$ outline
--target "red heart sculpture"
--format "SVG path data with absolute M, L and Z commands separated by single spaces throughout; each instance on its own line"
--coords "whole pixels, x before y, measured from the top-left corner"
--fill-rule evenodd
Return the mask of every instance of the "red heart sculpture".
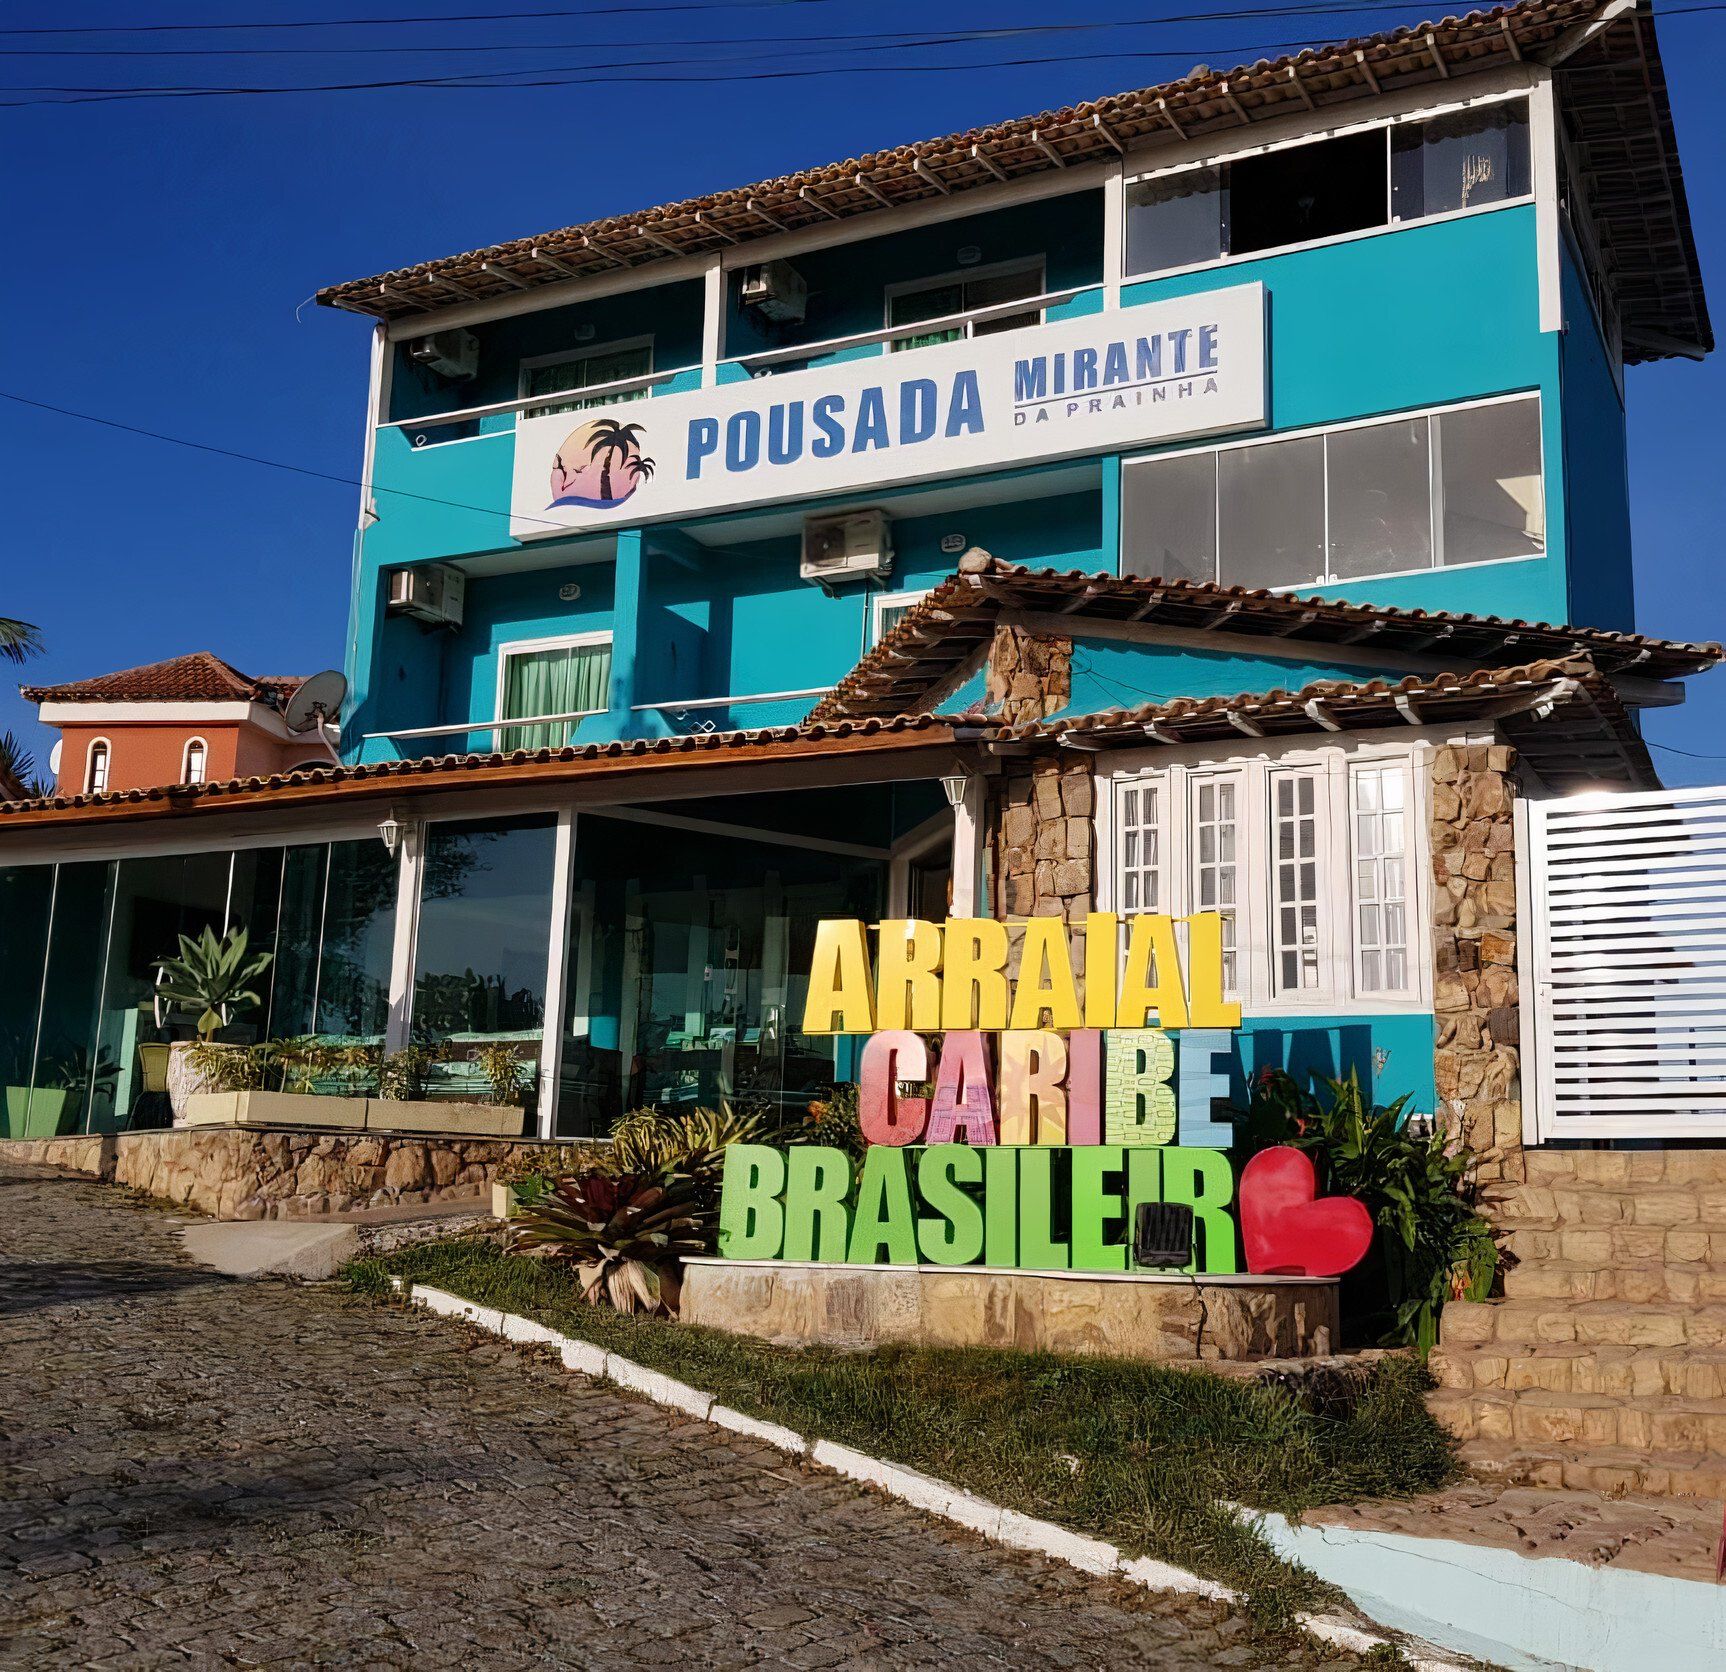
M 1369 1250 L 1374 1228 L 1369 1210 L 1357 1199 L 1345 1196 L 1316 1197 L 1316 1173 L 1306 1152 L 1286 1145 L 1261 1151 L 1249 1161 L 1239 1177 L 1239 1214 L 1247 1266 L 1250 1273 L 1325 1277 L 1339 1275 L 1357 1265 Z

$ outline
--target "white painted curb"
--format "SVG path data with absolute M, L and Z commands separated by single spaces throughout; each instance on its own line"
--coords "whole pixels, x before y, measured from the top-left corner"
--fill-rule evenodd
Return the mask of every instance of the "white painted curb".
M 952 1484 L 825 1439 L 810 1440 L 787 1428 L 749 1416 L 717 1403 L 715 1396 L 584 1341 L 562 1335 L 532 1321 L 475 1304 L 430 1286 L 391 1278 L 392 1287 L 414 1304 L 523 1344 L 544 1344 L 559 1348 L 564 1368 L 615 1384 L 659 1404 L 787 1451 L 1008 1547 L 1032 1551 L 1098 1576 L 1112 1576 L 1154 1591 L 1194 1595 L 1227 1604 L 1239 1601 L 1239 1593 L 1230 1587 L 1150 1557 L 1127 1558 L 1114 1545 L 995 1504 Z M 1338 1616 L 1301 1613 L 1296 1621 L 1321 1643 L 1365 1653 L 1391 1642 Z M 1450 1661 L 1411 1659 L 1415 1672 L 1465 1672 Z M 1252 1513 L 1230 1505 L 1243 1518 Z

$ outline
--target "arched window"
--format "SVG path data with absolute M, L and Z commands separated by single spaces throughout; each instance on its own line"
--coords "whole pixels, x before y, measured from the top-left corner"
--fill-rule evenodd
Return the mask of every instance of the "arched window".
M 195 737 L 188 740 L 184 750 L 181 783 L 189 785 L 198 785 L 206 782 L 207 762 L 207 745 L 203 739 Z
M 85 787 L 86 793 L 97 794 L 105 792 L 108 787 L 110 772 L 110 745 L 106 739 L 95 739 L 88 748 Z

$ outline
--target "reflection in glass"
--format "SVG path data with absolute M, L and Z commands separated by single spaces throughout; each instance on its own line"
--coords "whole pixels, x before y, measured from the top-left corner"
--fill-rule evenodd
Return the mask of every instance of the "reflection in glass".
M 1207 451 L 1136 461 L 1122 471 L 1123 574 L 1169 579 L 1215 580 L 1216 574 L 1216 452 Z
M 570 924 L 562 1070 L 555 1120 L 559 1136 L 604 1132 L 622 1110 L 639 1106 L 762 1105 L 791 1115 L 834 1078 L 834 1040 L 799 1033 L 816 925 L 822 918 L 878 918 L 882 898 L 880 862 L 708 834 L 695 843 L 681 831 L 585 814 L 578 823 Z
M 1527 104 L 1521 101 L 1443 115 L 1421 122 L 1398 125 L 1391 130 L 1393 219 L 1403 221 L 1479 207 L 1529 194 L 1530 178 Z
M 4 929 L 4 958 L 0 960 L 0 1137 L 17 1138 L 26 1136 L 38 1022 L 40 1013 L 54 875 L 54 866 L 0 866 L 0 924 Z
M 1217 260 L 1226 250 L 1226 196 L 1220 168 L 1205 167 L 1129 184 L 1126 194 L 1126 272 L 1153 273 Z
M 1313 583 L 1323 576 L 1325 567 L 1323 438 L 1315 437 L 1226 450 L 1218 458 L 1220 572 L 1224 583 L 1254 588 L 1270 588 Z
M 1338 431 L 1327 437 L 1329 498 L 1330 574 L 1337 578 L 1368 576 L 1432 566 L 1431 485 L 1427 419 L 1419 418 Z
M 306 1012 L 312 1019 L 311 1032 L 369 1044 L 381 1041 L 387 1029 L 397 906 L 398 862 L 378 839 L 331 843 L 324 853 L 320 949 L 314 988 Z M 293 885 L 303 892 L 310 886 L 303 869 Z M 311 909 L 309 902 L 294 907 L 301 914 Z
M 115 864 L 109 861 L 59 865 L 43 996 L 43 1007 L 28 1120 L 29 1135 L 42 1136 L 85 1130 L 87 1113 L 95 1107 L 111 1115 L 115 1105 L 118 1064 L 98 1049 L 100 1005 Z
M 1539 555 L 1545 550 L 1538 400 L 1529 399 L 1445 412 L 1436 419 L 1442 469 L 1442 562 L 1449 566 Z

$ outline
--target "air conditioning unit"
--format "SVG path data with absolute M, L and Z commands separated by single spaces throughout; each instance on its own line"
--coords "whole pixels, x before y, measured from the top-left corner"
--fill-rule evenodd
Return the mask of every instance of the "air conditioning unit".
M 740 294 L 741 305 L 755 309 L 766 318 L 776 321 L 803 321 L 806 315 L 807 285 L 802 276 L 785 261 L 774 261 L 745 268 L 743 275 Z
M 804 524 L 800 577 L 829 586 L 837 582 L 884 577 L 891 572 L 893 557 L 887 514 L 877 509 L 806 520 Z
M 479 340 L 469 331 L 455 329 L 431 334 L 411 341 L 408 346 L 408 357 L 415 364 L 425 367 L 444 380 L 455 382 L 472 380 L 478 373 Z
M 430 626 L 458 628 L 462 625 L 465 599 L 465 574 L 449 565 L 430 565 L 395 571 L 390 576 L 388 612 L 393 615 L 404 615 Z

